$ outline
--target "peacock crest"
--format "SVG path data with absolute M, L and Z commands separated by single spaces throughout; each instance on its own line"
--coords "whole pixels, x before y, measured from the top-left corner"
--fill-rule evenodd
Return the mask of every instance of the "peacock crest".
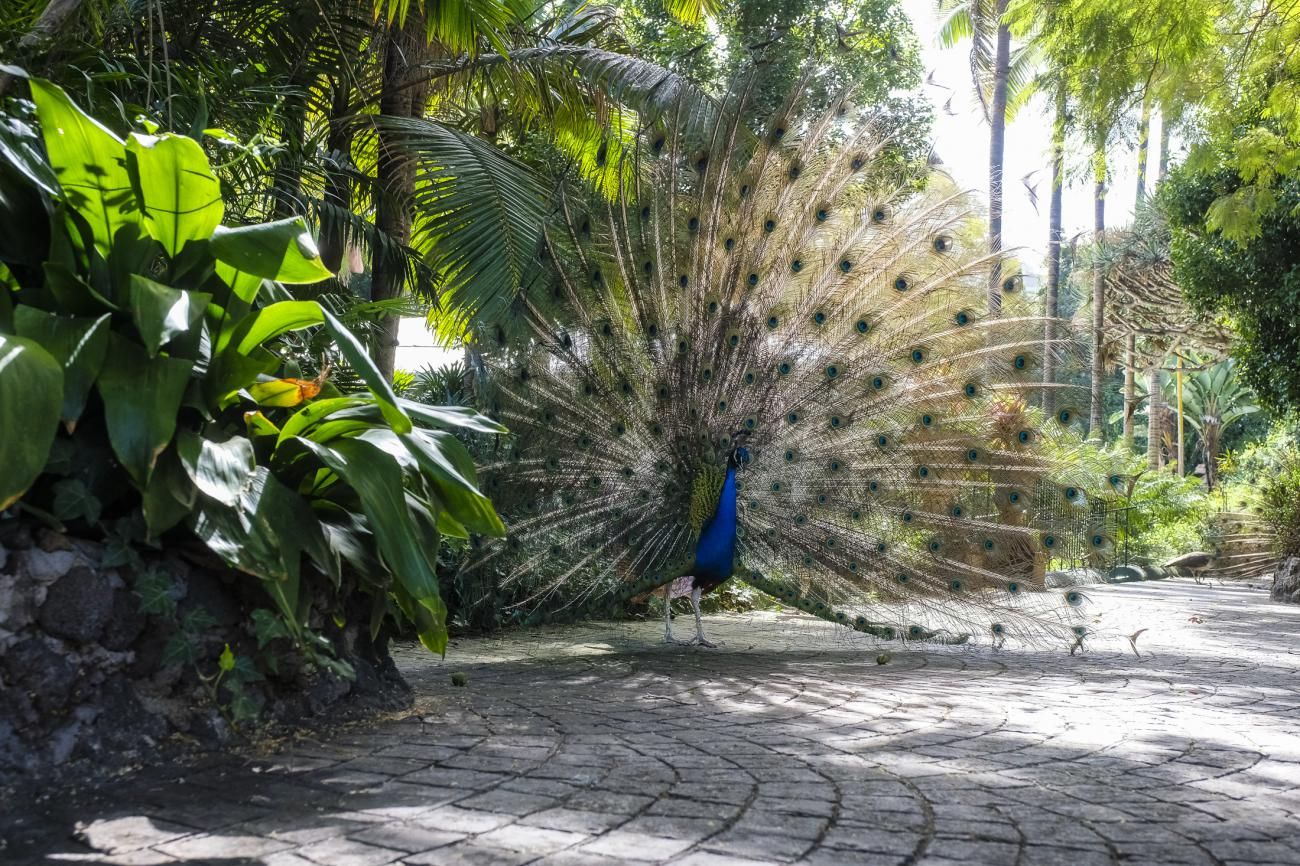
M 804 610 L 880 635 L 922 637 L 974 633 L 1033 638 L 1071 633 L 1074 603 L 1057 591 L 1041 593 L 1045 566 L 1065 537 L 1056 520 L 1070 504 L 1059 475 L 1069 466 L 1062 456 L 1077 438 L 1074 412 L 1037 410 L 1045 388 L 1064 407 L 1069 388 L 1042 381 L 1045 355 L 1059 372 L 1074 363 L 1075 345 L 1065 336 L 1045 338 L 1044 323 L 1011 276 L 1002 283 L 1000 314 L 986 313 L 990 258 L 961 241 L 977 213 L 970 199 L 936 171 L 921 178 L 903 166 L 871 118 L 840 99 L 820 111 L 803 110 L 797 96 L 763 126 L 748 125 L 743 91 L 705 120 L 693 113 L 655 119 L 623 153 L 618 194 L 609 200 L 565 194 L 539 254 L 539 276 L 520 291 L 513 323 L 485 356 L 491 371 L 493 409 L 514 434 L 500 460 L 485 469 L 489 490 L 508 521 L 511 538 L 475 557 L 470 568 L 495 570 L 522 610 L 552 613 L 645 591 L 685 573 L 702 526 L 715 511 L 734 431 L 745 431 L 752 460 L 736 476 L 736 575 Z

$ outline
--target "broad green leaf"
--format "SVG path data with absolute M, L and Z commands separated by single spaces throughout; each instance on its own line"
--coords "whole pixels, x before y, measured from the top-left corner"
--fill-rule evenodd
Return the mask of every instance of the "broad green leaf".
M 441 504 L 460 525 L 474 532 L 502 538 L 507 533 L 490 500 L 477 489 L 473 460 L 463 444 L 451 434 L 443 431 L 415 431 L 400 438 L 416 459 L 422 473 L 433 487 Z
M 326 327 L 351 367 L 360 376 L 376 399 L 385 418 L 396 434 L 409 433 L 413 428 L 411 419 L 399 405 L 397 397 L 390 383 L 380 372 L 364 348 L 352 332 L 328 311 L 322 309 Z
M 217 348 L 219 352 L 231 351 L 246 355 L 266 342 L 285 333 L 323 324 L 325 310 L 315 301 L 283 301 L 268 305 L 248 314 L 230 331 L 219 338 Z
M 176 337 L 187 333 L 198 326 L 211 299 L 211 295 L 168 287 L 133 273 L 130 282 L 131 311 L 138 330 L 151 356 Z
M 352 396 L 317 400 L 297 412 L 284 423 L 279 435 L 278 444 L 293 436 L 301 435 L 306 431 L 323 420 L 340 411 L 370 404 L 370 400 L 366 397 Z
M 207 158 L 199 144 L 191 138 L 176 135 L 148 136 L 132 133 L 126 145 L 127 152 L 134 160 L 145 212 L 145 224 L 170 257 L 176 257 L 189 240 L 206 240 L 220 224 L 224 213 L 220 184 L 210 167 Z
M 108 256 L 113 236 L 121 225 L 139 221 L 138 205 L 126 165 L 126 152 L 123 142 L 104 126 L 78 108 L 60 87 L 44 80 L 32 79 L 30 84 L 50 164 L 58 178 L 65 201 L 84 218 L 93 233 L 95 246 L 104 256 Z
M 274 222 L 240 227 L 217 227 L 212 236 L 211 249 L 216 258 L 243 273 L 288 284 L 306 284 L 315 283 L 334 276 L 320 261 L 318 249 L 302 216 Z
M 172 438 L 181 401 L 191 376 L 192 362 L 161 356 L 151 359 L 144 349 L 128 339 L 111 334 L 109 353 L 96 385 L 103 400 L 110 442 L 121 463 L 141 489 L 147 488 L 155 462 Z
M 247 273 L 221 261 L 216 261 L 215 270 L 220 279 L 228 285 L 236 297 L 251 305 L 256 298 L 263 282 L 262 277 Z
M 370 529 L 378 544 L 380 554 L 389 571 L 416 602 L 432 613 L 442 610 L 443 618 L 439 623 L 445 623 L 445 608 L 440 600 L 437 576 L 429 557 L 436 556 L 436 547 L 428 552 L 421 541 L 422 537 L 406 503 L 401 469 L 395 459 L 371 443 L 355 439 L 339 439 L 329 445 L 321 445 L 299 437 L 302 443 L 351 486 L 358 495 Z M 445 624 L 442 624 L 441 646 L 434 651 L 445 652 Z
M 245 426 L 250 438 L 255 440 L 265 437 L 278 437 L 280 431 L 261 411 L 250 411 L 244 413 Z
M 67 430 L 72 433 L 84 408 L 87 397 L 101 368 L 107 351 L 110 314 L 105 314 L 97 319 L 58 316 L 27 305 L 20 305 L 14 312 L 14 325 L 16 333 L 37 342 L 60 363 L 63 369 L 63 389 L 60 416 Z
M 236 436 L 221 443 L 184 430 L 177 437 L 177 448 L 182 466 L 200 492 L 229 507 L 235 506 L 251 482 L 256 468 L 256 461 L 252 443 L 244 437 Z
M 0 510 L 4 510 L 18 500 L 39 475 L 46 462 L 59 422 L 63 383 L 63 373 L 58 361 L 35 342 L 21 337 L 0 335 Z
M 415 420 L 431 426 L 442 428 L 459 428 L 476 432 L 496 434 L 508 433 L 508 429 L 502 425 L 468 407 L 430 405 L 399 397 L 398 405 L 403 409 Z

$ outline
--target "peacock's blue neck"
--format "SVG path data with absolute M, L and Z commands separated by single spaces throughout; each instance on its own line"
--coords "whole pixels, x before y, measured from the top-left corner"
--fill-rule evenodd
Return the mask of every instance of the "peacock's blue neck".
M 703 527 L 697 545 L 694 572 L 697 586 L 703 584 L 712 587 L 732 577 L 737 533 L 737 502 L 736 467 L 729 467 L 714 515 Z

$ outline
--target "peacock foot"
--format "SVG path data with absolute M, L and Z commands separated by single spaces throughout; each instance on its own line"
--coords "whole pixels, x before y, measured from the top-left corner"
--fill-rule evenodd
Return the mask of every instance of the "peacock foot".
M 690 646 L 695 645 L 707 648 L 717 648 L 726 644 L 722 641 L 714 642 L 710 641 L 701 634 L 688 641 L 680 642 L 684 645 Z

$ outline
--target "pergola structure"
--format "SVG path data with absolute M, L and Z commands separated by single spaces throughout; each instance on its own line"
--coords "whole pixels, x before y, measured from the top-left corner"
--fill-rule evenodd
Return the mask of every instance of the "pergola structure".
M 1124 440 L 1131 446 L 1137 405 L 1136 378 L 1140 370 L 1147 375 L 1149 400 L 1148 459 L 1152 469 L 1162 465 L 1163 415 L 1160 396 L 1159 371 L 1170 370 L 1180 377 L 1183 370 L 1203 367 L 1207 357 L 1215 364 L 1227 355 L 1231 334 L 1223 324 L 1193 312 L 1174 278 L 1167 228 L 1150 209 L 1143 209 L 1131 228 L 1109 232 L 1101 249 L 1095 252 L 1105 266 L 1104 355 L 1125 368 Z M 1180 475 L 1183 470 L 1181 407 L 1176 442 Z M 1166 366 L 1172 356 L 1175 366 Z

